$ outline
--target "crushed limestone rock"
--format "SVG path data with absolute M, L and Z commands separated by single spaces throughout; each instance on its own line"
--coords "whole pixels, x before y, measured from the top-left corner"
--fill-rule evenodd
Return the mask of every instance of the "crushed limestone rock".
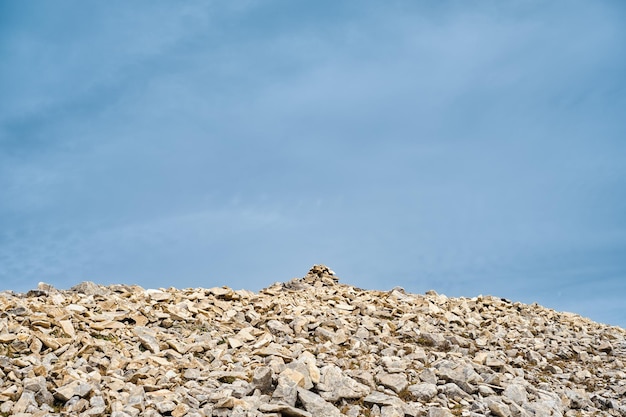
M 275 284 L 257 293 L 225 287 L 185 289 L 146 289 L 131 285 L 101 286 L 87 281 L 68 290 L 58 290 L 45 283 L 26 294 L 0 292 L 0 414 L 26 417 L 63 416 L 186 416 L 190 417 L 217 416 L 266 417 L 293 416 L 505 416 L 526 417 L 537 416 L 626 416 L 626 330 L 601 324 L 570 313 L 560 313 L 535 304 L 527 305 L 491 296 L 452 299 L 431 290 L 424 295 L 407 293 L 399 287 L 389 291 L 368 291 L 341 284 L 334 272 L 324 265 L 315 265 L 303 278 Z

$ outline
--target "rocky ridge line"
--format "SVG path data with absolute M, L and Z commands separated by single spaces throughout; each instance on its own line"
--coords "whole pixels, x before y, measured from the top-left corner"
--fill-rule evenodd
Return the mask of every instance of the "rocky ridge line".
M 45 284 L 26 294 L 0 293 L 0 416 L 66 416 L 175 416 L 297 417 L 320 416 L 441 417 L 460 416 L 626 416 L 626 330 L 600 324 L 573 314 L 556 312 L 536 304 L 526 305 L 495 297 L 449 298 L 431 291 L 423 295 L 406 293 L 399 288 L 388 291 L 367 291 L 339 283 L 333 272 L 323 265 L 315 265 L 304 278 L 276 284 L 257 293 L 227 288 L 145 290 L 139 286 L 117 285 L 106 287 L 86 282 L 63 292 Z

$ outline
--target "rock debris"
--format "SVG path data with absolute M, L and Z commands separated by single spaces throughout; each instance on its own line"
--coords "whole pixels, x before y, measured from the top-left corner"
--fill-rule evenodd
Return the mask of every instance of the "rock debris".
M 575 315 L 489 296 L 450 298 L 430 290 L 425 295 L 409 294 L 400 288 L 385 292 L 360 289 L 340 283 L 334 272 L 322 265 L 315 265 L 304 278 L 278 283 L 257 293 L 225 287 L 186 289 L 147 289 L 130 285 L 101 286 L 87 281 L 66 291 L 44 284 L 26 294 L 0 292 L 0 415 L 28 417 L 58 416 L 171 417 L 231 416 L 246 417 L 314 416 L 427 417 L 473 416 L 523 417 L 540 416 L 626 416 L 626 331 Z

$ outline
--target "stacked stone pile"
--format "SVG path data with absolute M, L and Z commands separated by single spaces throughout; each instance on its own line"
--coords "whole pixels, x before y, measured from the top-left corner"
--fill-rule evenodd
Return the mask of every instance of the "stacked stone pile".
M 146 290 L 137 286 L 115 285 L 106 287 L 86 282 L 63 292 L 45 284 L 26 294 L 0 293 L 0 416 L 175 416 L 303 417 L 312 416 L 448 417 L 453 416 L 626 416 L 626 330 L 596 323 L 579 316 L 493 297 L 449 298 L 431 291 L 423 295 L 409 294 L 399 288 L 387 292 L 368 291 L 341 284 L 329 268 L 317 264 L 304 278 L 276 284 L 257 293 L 227 288 Z

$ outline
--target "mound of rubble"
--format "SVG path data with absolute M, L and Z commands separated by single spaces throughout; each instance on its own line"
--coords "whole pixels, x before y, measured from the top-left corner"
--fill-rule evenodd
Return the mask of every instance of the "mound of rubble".
M 272 416 L 371 416 L 392 417 L 415 416 L 443 417 L 456 416 L 626 416 L 626 330 L 603 325 L 570 313 L 559 313 L 535 304 L 527 305 L 495 297 L 449 298 L 431 291 L 423 295 L 405 293 L 401 288 L 386 292 L 364 290 L 341 284 L 329 268 L 316 264 L 304 278 L 276 284 L 257 293 L 227 288 L 146 290 L 138 286 L 116 285 L 106 287 L 86 282 L 63 292 L 45 284 L 27 294 L 0 293 L 0 416 L 189 416 Z

